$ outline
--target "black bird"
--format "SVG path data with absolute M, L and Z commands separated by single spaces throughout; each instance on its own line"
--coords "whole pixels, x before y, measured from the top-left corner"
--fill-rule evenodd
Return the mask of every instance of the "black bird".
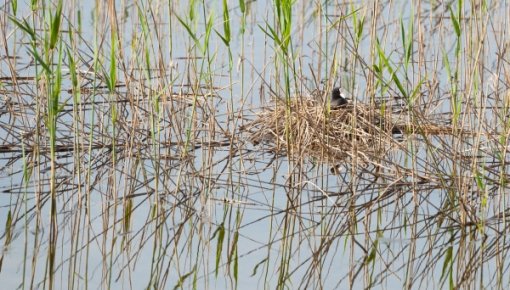
M 333 89 L 331 96 L 331 100 L 330 105 L 332 108 L 335 107 L 339 107 L 348 104 L 348 100 L 347 99 L 341 90 L 340 87 L 337 87 Z

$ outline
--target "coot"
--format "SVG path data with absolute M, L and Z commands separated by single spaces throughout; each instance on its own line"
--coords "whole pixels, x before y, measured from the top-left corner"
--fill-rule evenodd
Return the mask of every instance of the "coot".
M 341 88 L 339 87 L 337 87 L 332 90 L 331 98 L 331 102 L 330 105 L 332 108 L 335 107 L 339 107 L 348 104 L 348 100 L 347 99 L 341 90 Z

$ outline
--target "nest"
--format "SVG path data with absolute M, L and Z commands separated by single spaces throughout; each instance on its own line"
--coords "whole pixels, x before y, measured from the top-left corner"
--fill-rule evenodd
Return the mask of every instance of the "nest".
M 403 127 L 393 122 L 391 114 L 382 114 L 381 110 L 361 104 L 354 105 L 350 104 L 329 110 L 323 105 L 312 100 L 292 99 L 288 105 L 283 100 L 278 100 L 274 107 L 264 109 L 249 126 L 250 141 L 255 144 L 261 143 L 271 146 L 274 152 L 291 156 L 310 157 L 323 161 L 336 162 L 342 161 L 349 157 L 360 156 L 368 162 L 373 154 L 379 154 L 387 152 L 391 146 L 398 144 L 393 135 L 402 133 Z

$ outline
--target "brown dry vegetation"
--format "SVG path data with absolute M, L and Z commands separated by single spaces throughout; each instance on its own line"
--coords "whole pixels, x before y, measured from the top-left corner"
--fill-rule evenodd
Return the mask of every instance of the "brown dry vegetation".
M 270 1 L 98 1 L 90 6 L 74 1 L 8 1 L 0 5 L 0 216 L 1 220 L 0 283 L 9 288 L 40 289 L 152 288 L 227 289 L 442 288 L 508 288 L 508 217 L 510 213 L 508 151 L 510 124 L 508 5 L 505 1 L 431 1 L 318 2 Z M 338 84 L 351 93 L 352 104 L 330 109 L 323 100 Z

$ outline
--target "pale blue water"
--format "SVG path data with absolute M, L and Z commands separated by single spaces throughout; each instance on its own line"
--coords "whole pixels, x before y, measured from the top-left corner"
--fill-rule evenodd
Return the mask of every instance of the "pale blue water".
M 476 266 L 479 285 L 497 286 L 495 254 L 488 249 L 483 255 L 476 251 L 490 245 L 505 247 L 504 225 L 490 220 L 483 230 L 457 224 L 457 211 L 444 207 L 449 193 L 439 187 L 451 181 L 452 174 L 468 176 L 457 185 L 474 187 L 467 199 L 478 201 L 481 194 L 488 193 L 487 205 L 482 209 L 478 203 L 470 203 L 478 220 L 492 216 L 507 209 L 506 187 L 488 183 L 484 193 L 467 164 L 459 168 L 441 152 L 455 142 L 448 138 L 432 137 L 429 144 L 409 139 L 387 153 L 400 167 L 354 166 L 346 161 L 341 175 L 332 175 L 329 164 L 319 164 L 307 158 L 302 165 L 261 151 L 269 148 L 252 144 L 240 127 L 252 121 L 263 106 L 271 106 L 274 97 L 285 93 L 277 46 L 265 32 L 274 23 L 272 2 L 252 1 L 244 35 L 240 34 L 240 13 L 237 2 L 230 1 L 232 71 L 229 77 L 229 52 L 214 30 L 206 54 L 201 59 L 189 59 L 201 53 L 175 16 L 168 18 L 168 4 L 152 4 L 153 10 L 161 12 L 160 26 L 149 25 L 151 68 L 160 62 L 165 69 L 151 71 L 152 81 L 146 81 L 145 63 L 132 61 L 146 53 L 135 47 L 134 37 L 143 38 L 136 5 L 144 12 L 148 3 L 130 3 L 122 10 L 122 2 L 116 3 L 123 41 L 125 69 L 118 63 L 118 81 L 129 86 L 117 88 L 118 114 L 123 123 L 118 128 L 117 144 L 137 139 L 130 151 L 119 145 L 117 165 L 112 171 L 110 148 L 98 145 L 111 143 L 111 98 L 103 86 L 95 97 L 83 92 L 82 102 L 99 102 L 94 106 L 87 104 L 79 137 L 87 145 L 92 125 L 94 130 L 92 154 L 87 147 L 59 153 L 57 210 L 58 234 L 54 284 L 56 289 L 108 288 L 106 280 L 111 279 L 112 289 L 173 288 L 183 276 L 197 270 L 183 281 L 183 288 L 192 289 L 194 279 L 198 289 L 235 289 L 234 268 L 232 245 L 237 245 L 238 269 L 237 289 L 276 289 L 283 266 L 288 268 L 286 288 L 362 289 L 373 279 L 373 288 L 438 288 L 447 286 L 442 275 L 449 246 L 457 260 L 451 266 L 455 283 L 461 283 L 465 267 L 460 256 L 465 255 L 467 261 L 479 261 Z M 370 103 L 371 96 L 365 89 L 376 66 L 382 62 L 372 54 L 375 36 L 409 92 L 423 79 L 422 94 L 413 105 L 442 122 L 440 113 L 451 112 L 448 93 L 452 87 L 443 62 L 446 57 L 454 63 L 456 39 L 447 6 L 411 6 L 406 0 L 380 4 L 374 37 L 370 35 L 373 3 L 327 4 L 319 19 L 315 4 L 297 0 L 293 9 L 292 48 L 295 71 L 291 72 L 291 95 L 310 93 L 324 79 L 346 88 L 359 103 Z M 0 215 L 5 221 L 10 210 L 16 221 L 12 242 L 2 250 L 0 281 L 5 289 L 16 289 L 24 280 L 28 289 L 33 275 L 34 288 L 44 289 L 49 231 L 49 158 L 40 157 L 35 168 L 25 189 L 28 200 L 24 203 L 21 142 L 28 148 L 35 143 L 36 111 L 33 106 L 36 87 L 33 81 L 20 85 L 21 93 L 4 84 L 2 107 L 13 108 L 0 116 L 0 142 L 18 150 L 1 152 Z M 479 72 L 484 81 L 477 90 L 490 98 L 487 103 L 500 105 L 505 91 L 504 75 L 496 63 L 499 42 L 508 36 L 504 30 L 509 4 L 490 1 L 490 20 L 499 24 L 487 33 L 484 51 L 477 55 L 486 62 Z M 83 85 L 92 88 L 90 67 L 94 55 L 93 4 L 82 4 L 72 7 L 66 2 L 64 11 L 76 12 L 80 6 L 83 24 L 83 41 L 78 44 Z M 22 57 L 15 66 L 19 76 L 34 76 L 27 48 L 27 37 L 10 22 L 7 26 L 9 51 Z M 411 64 L 404 74 L 401 23 L 407 31 L 414 12 L 415 36 L 425 47 L 413 46 L 412 60 L 419 61 L 419 50 L 423 49 L 426 65 Z M 213 17 L 213 29 L 223 34 L 221 2 L 209 1 L 205 12 L 197 3 L 196 35 L 203 42 L 206 18 Z M 68 102 L 59 118 L 59 145 L 71 144 L 74 137 L 71 94 L 64 92 L 61 103 Z M 151 145 L 151 97 L 188 92 L 189 96 L 160 103 L 158 148 Z M 234 147 L 188 147 L 186 163 L 182 159 L 187 127 L 202 144 L 234 137 Z M 347 15 L 356 10 L 366 17 L 358 48 L 354 46 L 355 29 L 352 14 L 340 23 L 341 31 L 334 25 L 340 14 Z M 476 167 L 495 180 L 509 169 L 486 160 Z M 414 170 L 421 176 L 429 176 L 432 165 L 442 168 L 444 181 L 433 175 L 426 183 L 410 174 L 396 181 L 393 176 Z M 129 197 L 134 208 L 128 233 L 124 231 L 122 197 Z M 390 88 L 376 92 L 375 98 L 401 95 L 387 70 L 383 74 Z M 217 231 L 222 222 L 227 230 L 216 275 Z M 459 76 L 468 102 L 479 99 L 467 76 Z M 102 47 L 104 72 L 98 78 L 108 74 L 110 38 L 107 32 Z M 188 3 L 173 3 L 177 14 L 188 22 Z M 486 111 L 479 116 L 489 125 L 503 123 Z M 112 229 L 114 194 L 119 196 L 116 229 Z M 462 53 L 460 70 L 469 68 L 472 54 Z M 20 3 L 17 19 L 31 15 L 25 3 Z M 466 137 L 460 147 L 470 151 L 475 140 Z M 12 75 L 5 61 L 0 61 L 1 76 Z M 194 92 L 198 94 L 195 114 L 185 103 L 193 104 Z M 474 39 L 462 37 L 463 51 Z M 503 249 L 500 255 L 504 269 L 508 268 Z M 66 75 L 63 86 L 66 91 L 72 87 Z M 28 132 L 12 131 L 12 126 L 27 128 Z M 415 152 L 417 160 L 413 169 L 410 152 Z M 36 197 L 42 200 L 37 220 Z M 468 2 L 464 14 L 474 16 Z M 200 88 L 187 86 L 190 82 L 203 84 Z M 504 271 L 501 286 L 509 283 Z M 108 21 L 99 31 L 110 30 Z M 161 216 L 154 218 L 156 203 Z M 370 267 L 358 271 L 365 261 Z M 416 276 L 414 285 L 405 281 Z M 421 9 L 422 18 L 417 18 L 416 10 Z M 5 228 L 0 240 L 5 245 Z M 36 220 L 40 223 L 36 241 Z M 375 260 L 368 259 L 375 248 Z M 40 121 L 41 130 L 45 130 L 44 120 Z M 387 177 L 374 178 L 375 172 Z M 10 15 L 5 6 L 1 14 Z M 234 244 L 236 230 L 240 236 Z M 212 60 L 209 69 L 206 57 Z M 24 117 L 12 112 L 24 112 Z M 425 105 L 433 97 L 432 105 Z

